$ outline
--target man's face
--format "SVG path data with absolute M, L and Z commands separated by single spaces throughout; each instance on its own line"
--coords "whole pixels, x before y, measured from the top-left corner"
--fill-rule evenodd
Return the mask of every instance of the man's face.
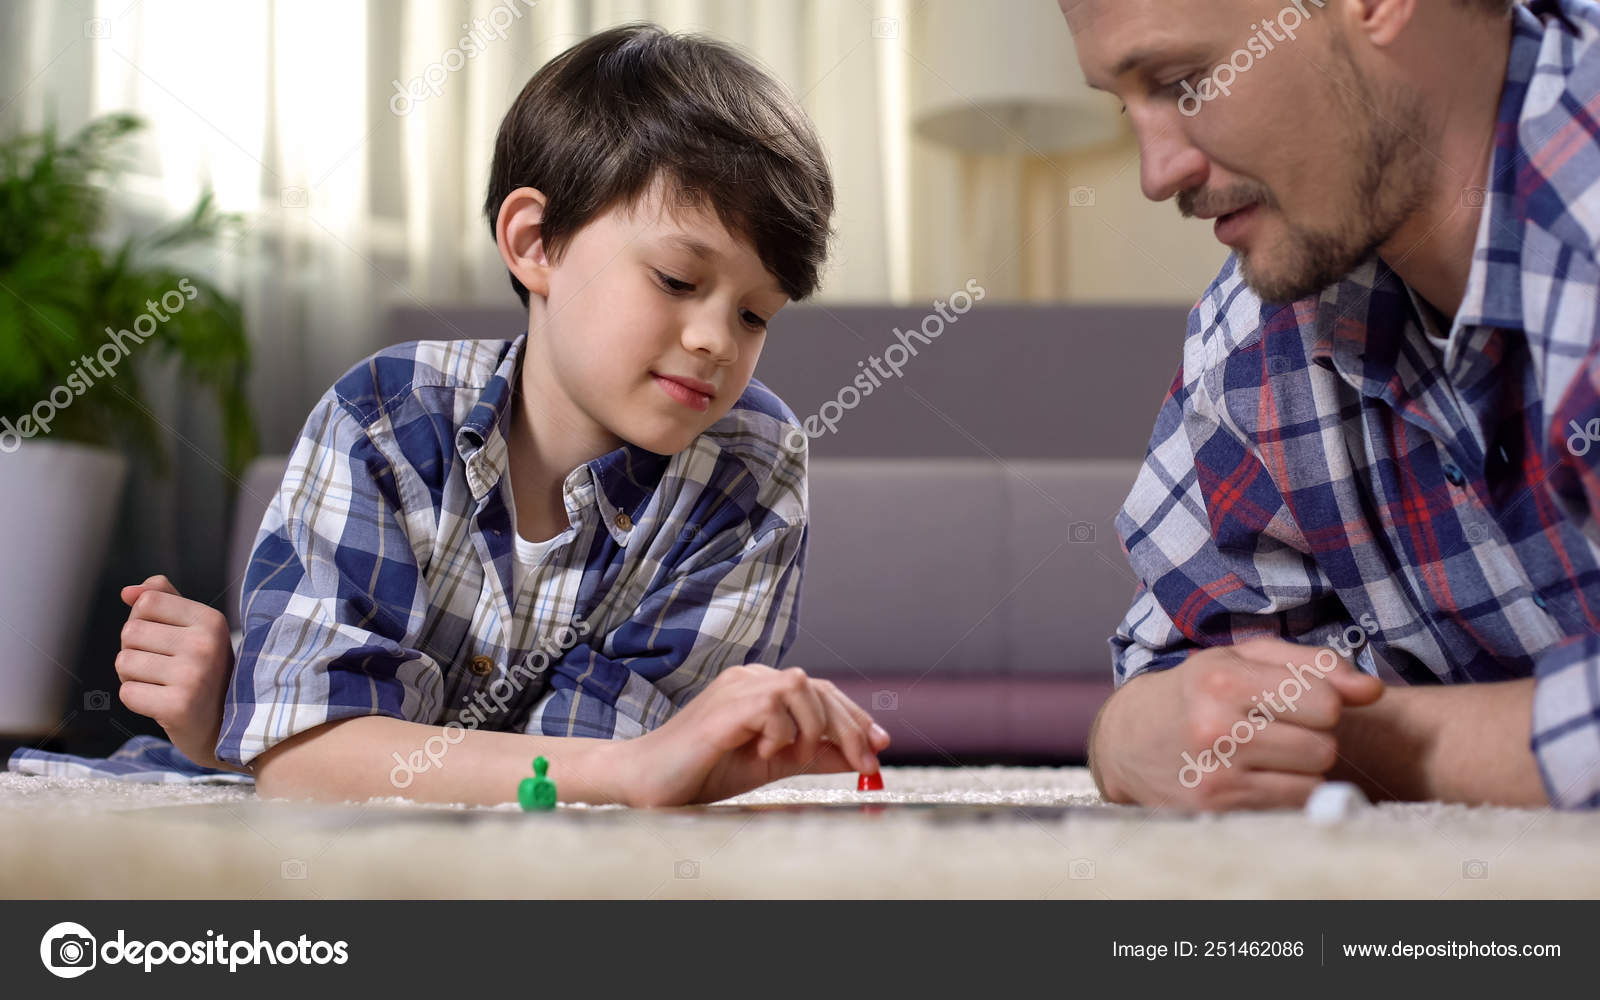
M 1120 97 L 1140 145 L 1142 189 L 1151 200 L 1175 198 L 1183 215 L 1213 220 L 1217 238 L 1238 253 L 1247 282 L 1266 301 L 1285 302 L 1317 293 L 1343 277 L 1377 252 L 1425 198 L 1430 172 L 1419 166 L 1426 138 L 1418 98 L 1402 89 L 1373 83 L 1357 67 L 1343 22 L 1352 6 L 1337 0 L 1249 0 L 1061 0 L 1088 83 Z
M 530 352 L 534 393 L 560 393 L 580 414 L 616 438 L 661 455 L 680 452 L 729 411 L 747 387 L 764 344 L 767 322 L 789 300 L 751 246 L 728 232 L 706 207 L 673 199 L 666 185 L 658 184 L 635 204 L 606 211 L 572 236 L 552 266 L 540 335 Z

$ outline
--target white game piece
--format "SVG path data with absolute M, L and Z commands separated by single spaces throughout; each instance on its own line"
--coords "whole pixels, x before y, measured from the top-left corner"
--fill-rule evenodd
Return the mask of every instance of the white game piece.
M 1305 815 L 1312 823 L 1327 824 L 1351 817 L 1369 807 L 1369 801 L 1358 787 L 1346 782 L 1325 782 L 1316 788 L 1308 799 L 1305 808 Z

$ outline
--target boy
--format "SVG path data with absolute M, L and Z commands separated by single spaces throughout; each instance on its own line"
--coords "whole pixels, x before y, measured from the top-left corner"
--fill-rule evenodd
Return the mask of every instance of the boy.
M 202 763 L 253 772 L 262 795 L 354 800 L 400 792 L 413 799 L 485 804 L 509 801 L 534 756 L 546 756 L 562 799 L 656 806 L 715 800 L 799 771 L 875 771 L 888 736 L 830 683 L 756 664 L 779 661 L 793 637 L 806 540 L 805 454 L 784 448 L 794 415 L 752 376 L 768 322 L 783 305 L 813 292 L 826 249 L 834 191 L 812 127 L 777 85 L 729 48 L 631 25 L 591 37 L 538 71 L 503 119 L 485 211 L 513 286 L 529 311 L 527 334 L 509 342 L 425 342 L 384 350 L 343 376 L 312 412 L 260 531 L 242 593 L 243 642 L 228 690 L 221 618 L 155 578 L 123 594 L 133 608 L 118 661 L 125 702 L 159 719 L 176 745 Z

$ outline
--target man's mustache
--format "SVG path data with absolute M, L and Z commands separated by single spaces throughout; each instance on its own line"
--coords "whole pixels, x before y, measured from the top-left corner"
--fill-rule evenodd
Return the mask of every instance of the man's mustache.
M 1260 184 L 1238 184 L 1223 190 L 1191 189 L 1181 192 L 1177 198 L 1177 207 L 1183 217 L 1192 218 L 1199 216 L 1214 218 L 1257 204 L 1270 208 L 1275 206 L 1275 201 L 1269 189 Z

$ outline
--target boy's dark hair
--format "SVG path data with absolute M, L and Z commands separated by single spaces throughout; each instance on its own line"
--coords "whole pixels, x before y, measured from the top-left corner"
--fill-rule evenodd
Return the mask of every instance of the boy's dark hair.
M 517 187 L 537 187 L 548 199 L 541 230 L 548 255 L 557 260 L 566 241 L 601 213 L 640 197 L 659 178 L 679 201 L 710 207 L 729 232 L 747 239 L 792 301 L 806 298 L 816 290 L 829 239 L 835 192 L 821 145 L 809 120 L 783 87 L 732 48 L 704 37 L 670 34 L 655 25 L 630 24 L 595 34 L 544 65 L 527 83 L 499 126 L 484 210 L 493 235 L 502 201 Z M 530 293 L 513 274 L 511 284 L 526 307 Z

